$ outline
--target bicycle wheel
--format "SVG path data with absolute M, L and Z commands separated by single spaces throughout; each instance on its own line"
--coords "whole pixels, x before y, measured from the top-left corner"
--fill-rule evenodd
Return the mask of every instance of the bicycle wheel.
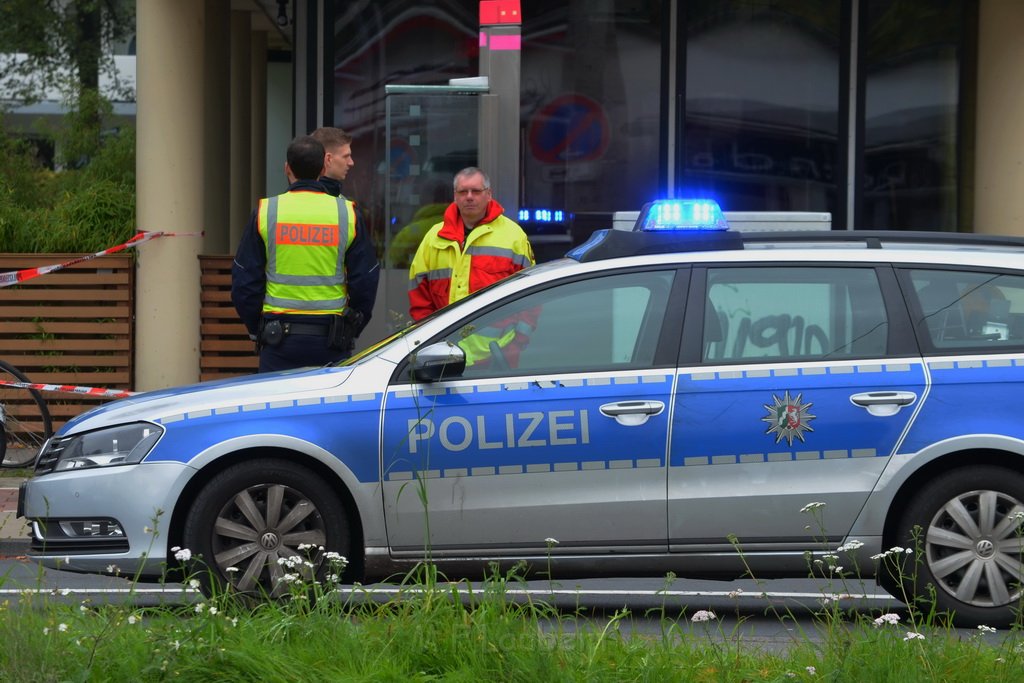
M 52 433 L 51 417 L 41 393 L 34 389 L 7 386 L 0 384 L 0 467 L 9 468 L 18 468 L 30 466 L 34 461 L 42 446 Z M 5 361 L 0 360 L 0 380 L 29 383 L 28 378 L 19 370 Z

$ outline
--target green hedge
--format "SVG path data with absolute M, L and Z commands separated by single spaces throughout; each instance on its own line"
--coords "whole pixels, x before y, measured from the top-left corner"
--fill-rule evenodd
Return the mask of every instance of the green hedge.
M 28 143 L 0 134 L 0 251 L 11 253 L 92 253 L 123 242 L 135 235 L 135 137 L 133 129 L 126 129 L 104 138 L 97 153 L 82 167 L 55 172 L 40 165 Z

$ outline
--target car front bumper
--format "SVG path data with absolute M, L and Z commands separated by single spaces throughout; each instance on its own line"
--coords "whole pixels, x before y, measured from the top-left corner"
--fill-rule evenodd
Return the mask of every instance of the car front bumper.
M 160 462 L 53 473 L 29 480 L 20 490 L 19 511 L 31 524 L 32 534 L 28 556 L 47 567 L 71 571 L 156 576 L 162 574 L 166 563 L 169 525 L 174 503 L 195 470 L 183 464 Z

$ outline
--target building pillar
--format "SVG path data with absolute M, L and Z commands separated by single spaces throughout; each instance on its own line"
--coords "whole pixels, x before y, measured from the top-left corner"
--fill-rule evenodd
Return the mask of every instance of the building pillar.
M 252 33 L 251 46 L 251 137 L 250 190 L 250 205 L 254 207 L 260 198 L 266 196 L 267 132 L 267 76 L 268 38 L 265 32 L 260 31 Z
M 230 142 L 229 191 L 229 226 L 230 242 L 228 246 L 231 253 L 236 250 L 253 208 L 251 200 L 251 110 L 252 106 L 251 89 L 251 14 L 247 11 L 232 11 L 230 19 L 230 125 L 228 134 Z
M 146 231 L 187 232 L 200 230 L 204 217 L 203 163 L 204 0 L 148 0 L 137 5 L 137 226 Z M 138 247 L 136 291 L 135 366 L 135 390 L 152 390 L 196 381 L 199 376 L 199 325 L 200 277 L 198 257 L 203 244 L 200 238 L 183 236 L 154 239 Z
M 488 77 L 489 94 L 481 98 L 479 134 L 479 165 L 490 177 L 495 197 L 504 208 L 506 215 L 515 218 L 518 212 L 520 199 L 520 136 L 521 24 L 520 2 L 513 0 L 488 0 L 479 3 L 480 17 L 480 75 Z
M 230 44 L 227 38 L 230 34 L 230 4 L 216 0 L 209 0 L 205 3 L 206 21 L 205 42 L 206 56 L 204 74 L 204 163 L 203 167 L 204 185 L 204 239 L 203 254 L 226 254 L 230 252 L 229 187 L 229 149 L 230 104 L 229 95 L 230 73 Z
M 979 5 L 978 55 L 975 164 L 974 232 L 1024 236 L 1024 127 L 1020 123 L 1024 118 L 1024 80 L 1019 76 L 1024 70 L 1024 42 L 1020 38 L 1020 26 L 1024 25 L 1024 4 L 1016 0 L 982 0 Z

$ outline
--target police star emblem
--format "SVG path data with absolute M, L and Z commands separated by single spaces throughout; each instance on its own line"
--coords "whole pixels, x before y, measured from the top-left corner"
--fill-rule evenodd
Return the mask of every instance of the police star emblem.
M 802 394 L 798 394 L 795 398 L 791 398 L 788 389 L 781 399 L 773 393 L 773 404 L 763 404 L 769 415 L 761 419 L 770 425 L 765 433 L 769 435 L 775 434 L 775 444 L 786 438 L 789 447 L 793 445 L 794 437 L 804 443 L 804 432 L 814 431 L 809 422 L 817 417 L 807 412 L 814 403 L 802 403 Z

